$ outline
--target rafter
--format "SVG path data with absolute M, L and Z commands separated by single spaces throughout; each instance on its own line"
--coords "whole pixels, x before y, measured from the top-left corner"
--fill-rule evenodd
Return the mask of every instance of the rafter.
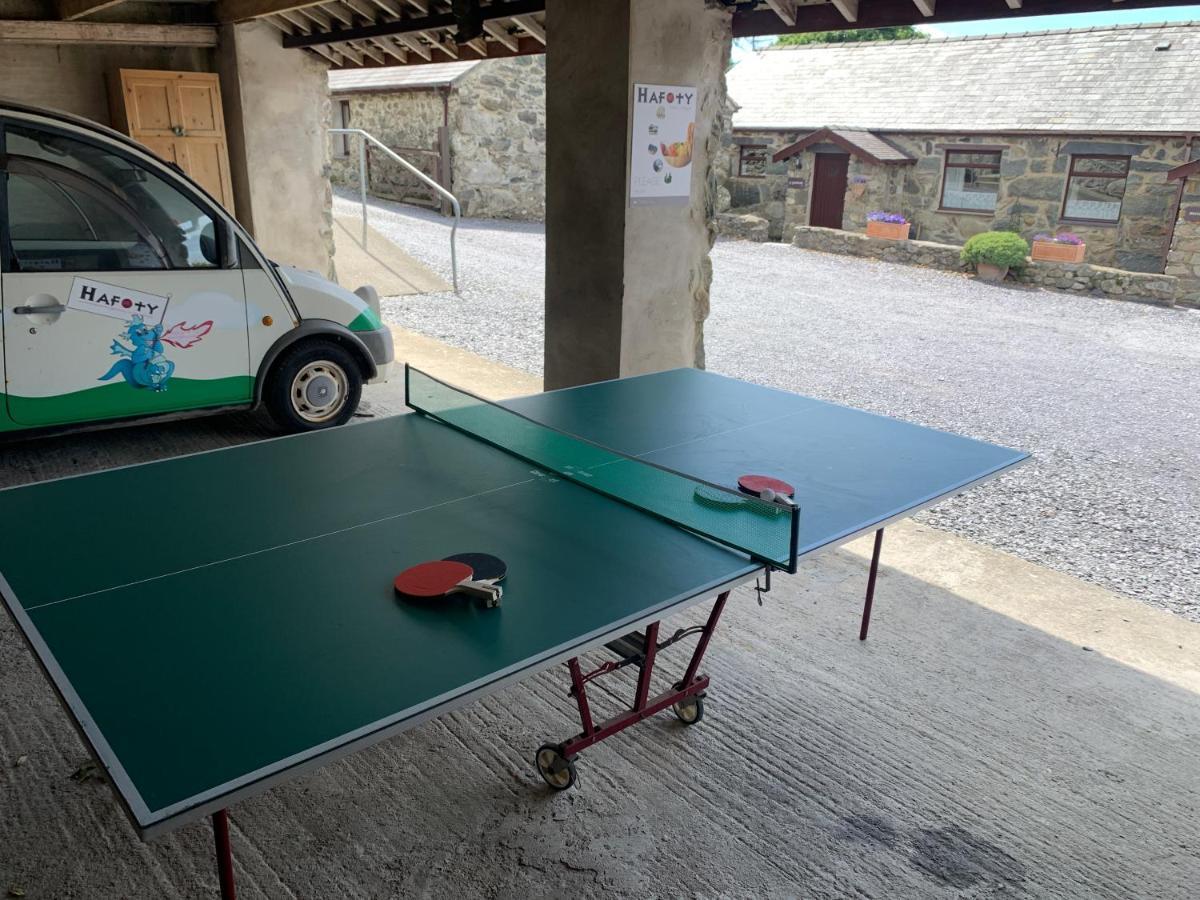
M 296 11 L 303 17 L 309 19 L 325 31 L 329 31 L 333 26 L 333 20 L 326 14 L 314 6 L 300 9 Z M 310 33 L 315 35 L 321 33 L 314 29 L 309 29 Z
M 790 26 L 796 25 L 796 0 L 766 0 L 768 7 L 775 12 L 784 23 Z
M 215 47 L 217 43 L 217 28 L 213 26 L 197 25 L 121 24 L 70 21 L 6 20 L 0 28 L 0 43 L 37 44 L 135 45 L 185 47 Z
M 308 6 L 318 5 L 327 0 L 219 0 L 216 4 L 216 18 L 218 22 L 223 23 L 246 21 L 266 16 L 289 12 Z
M 381 65 L 386 64 L 386 58 L 367 41 L 360 42 L 347 42 L 347 44 L 360 53 L 366 58 L 372 60 Z
M 453 59 L 458 57 L 458 47 L 452 42 L 444 41 L 438 34 L 439 30 L 455 27 L 459 22 L 452 11 L 431 12 L 423 17 L 406 17 L 393 21 L 375 21 L 369 24 L 326 30 L 326 32 L 284 37 L 285 47 L 305 47 L 320 43 L 336 43 L 403 34 L 418 34 L 424 36 L 441 53 Z M 510 18 L 540 43 L 545 44 L 545 30 L 531 15 L 544 11 L 545 0 L 509 0 L 503 3 L 496 2 L 480 8 L 484 22 Z
M 928 17 L 935 15 L 936 0 L 913 0 L 914 3 L 923 16 Z
M 519 46 L 517 41 L 502 24 L 497 21 L 485 21 L 483 24 L 484 31 L 495 40 L 513 52 L 518 52 Z
M 546 31 L 542 25 L 535 19 L 533 15 L 516 15 L 511 18 L 520 28 L 544 45 L 547 43 Z
M 377 21 L 381 18 L 378 11 L 369 4 L 360 0 L 340 0 L 342 3 L 368 22 L 373 22 Z
M 831 0 L 834 6 L 848 22 L 856 22 L 858 18 L 858 14 L 859 0 Z
M 59 18 L 65 21 L 73 20 L 87 16 L 123 2 L 125 0 L 58 0 L 57 7 Z
M 326 2 L 319 7 L 328 14 L 331 18 L 336 19 L 348 27 L 354 25 L 354 16 L 344 8 L 340 2 Z
M 444 41 L 435 32 L 429 31 L 421 31 L 416 33 L 424 39 L 435 49 L 440 50 L 453 58 L 457 59 L 459 55 L 458 46 L 452 41 L 448 40 Z
M 394 36 L 397 41 L 404 45 L 421 57 L 426 61 L 432 61 L 432 53 L 431 49 L 422 43 L 419 39 L 412 35 L 406 34 L 398 34 Z

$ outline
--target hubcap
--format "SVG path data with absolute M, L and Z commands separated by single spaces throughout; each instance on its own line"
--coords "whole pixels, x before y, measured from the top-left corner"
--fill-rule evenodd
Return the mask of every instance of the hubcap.
M 348 382 L 345 372 L 336 364 L 326 361 L 315 361 L 304 366 L 297 374 L 292 384 L 291 395 L 294 410 L 305 421 L 316 423 L 326 422 L 336 417 L 342 410 L 346 401 Z

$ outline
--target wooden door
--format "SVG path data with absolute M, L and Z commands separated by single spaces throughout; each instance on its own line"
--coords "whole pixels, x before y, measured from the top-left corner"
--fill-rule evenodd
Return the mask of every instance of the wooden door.
M 849 155 L 818 153 L 815 158 L 809 225 L 838 229 L 842 228 L 849 159 Z
M 218 75 L 211 73 L 121 69 L 119 91 L 113 91 L 113 122 L 122 130 L 164 159 L 180 166 L 186 174 L 202 186 L 232 214 L 235 210 L 229 170 L 228 153 Z

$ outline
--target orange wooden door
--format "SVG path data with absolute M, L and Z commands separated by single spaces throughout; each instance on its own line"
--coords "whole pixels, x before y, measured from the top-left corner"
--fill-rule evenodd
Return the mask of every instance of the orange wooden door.
M 129 135 L 163 158 L 179 165 L 189 176 L 203 187 L 232 214 L 234 205 L 219 79 L 215 73 L 182 72 L 122 69 L 120 73 L 120 106 L 114 117 Z

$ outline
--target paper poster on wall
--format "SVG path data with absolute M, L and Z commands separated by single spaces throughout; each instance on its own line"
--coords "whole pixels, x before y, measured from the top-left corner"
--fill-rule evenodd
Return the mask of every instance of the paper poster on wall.
M 690 199 L 697 93 L 695 86 L 634 84 L 629 196 L 630 206 L 645 205 L 687 205 Z

